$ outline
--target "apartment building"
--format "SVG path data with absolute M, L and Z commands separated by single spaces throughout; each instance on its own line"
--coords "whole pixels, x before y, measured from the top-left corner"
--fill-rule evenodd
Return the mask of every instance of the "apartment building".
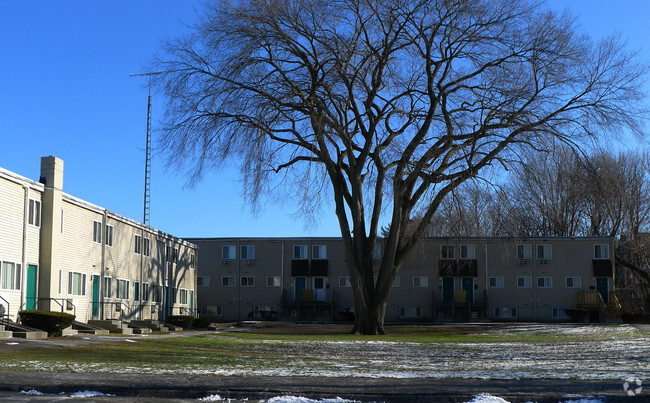
M 386 312 L 386 322 L 474 320 L 562 321 L 572 320 L 603 321 L 611 319 L 616 306 L 614 291 L 613 239 L 596 237 L 582 238 L 440 238 L 423 240 L 401 269 L 393 285 Z M 236 238 L 191 239 L 201 250 L 198 266 L 197 292 L 199 314 L 217 321 L 284 318 L 299 320 L 351 320 L 354 316 L 354 303 L 343 244 L 340 238 Z M 378 263 L 382 257 L 382 243 L 375 247 L 374 257 Z
M 169 314 L 195 314 L 195 301 L 197 247 L 191 243 L 160 231 L 63 192 L 63 161 L 55 157 L 42 157 L 39 182 L 0 168 L 0 315 L 15 320 L 20 309 L 40 309 L 73 313 L 79 321 L 86 322 L 95 319 L 151 319 L 162 320 Z

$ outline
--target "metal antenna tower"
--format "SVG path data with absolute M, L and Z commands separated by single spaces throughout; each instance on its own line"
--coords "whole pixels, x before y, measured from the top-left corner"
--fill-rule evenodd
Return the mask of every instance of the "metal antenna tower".
M 151 187 L 151 112 L 151 76 L 154 75 L 161 74 L 161 72 L 148 72 L 150 73 L 134 74 L 130 76 L 147 76 L 149 80 L 148 87 L 148 104 L 147 113 L 146 136 L 146 150 L 145 173 L 144 200 L 143 224 L 150 225 L 150 209 Z

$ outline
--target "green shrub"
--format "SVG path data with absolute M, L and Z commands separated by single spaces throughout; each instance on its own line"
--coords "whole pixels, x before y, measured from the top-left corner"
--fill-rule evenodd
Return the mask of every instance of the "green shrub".
M 184 315 L 171 315 L 167 317 L 166 322 L 172 325 L 176 326 L 181 327 L 184 329 L 188 328 L 192 323 L 194 319 L 192 316 Z
M 211 322 L 209 319 L 203 318 L 198 318 L 198 317 L 194 319 L 192 323 L 192 327 L 198 329 L 206 329 L 210 326 Z
M 71 314 L 60 312 L 46 311 L 32 310 L 26 311 L 25 310 L 19 312 L 21 323 L 27 326 L 42 330 L 47 332 L 49 336 L 60 335 L 62 330 L 72 325 L 75 320 L 75 316 Z

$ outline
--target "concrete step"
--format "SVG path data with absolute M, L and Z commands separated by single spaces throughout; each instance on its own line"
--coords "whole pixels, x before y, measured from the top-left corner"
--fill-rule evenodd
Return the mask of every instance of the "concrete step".
M 12 331 L 0 330 L 0 338 L 9 338 L 13 337 Z
M 41 331 L 15 331 L 11 333 L 13 333 L 13 337 L 18 338 L 22 338 L 32 340 L 43 340 L 47 339 L 47 332 Z
M 77 330 L 72 328 L 72 326 L 62 330 L 62 336 L 69 336 L 78 335 L 78 331 Z

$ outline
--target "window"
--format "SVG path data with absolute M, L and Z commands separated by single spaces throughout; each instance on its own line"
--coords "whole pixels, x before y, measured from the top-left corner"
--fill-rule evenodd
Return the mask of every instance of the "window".
M 422 308 L 420 307 L 400 307 L 400 317 L 411 318 L 418 317 L 422 317 Z
M 473 244 L 468 244 L 466 245 L 460 245 L 460 258 L 463 259 L 475 259 L 475 245 Z
M 225 287 L 234 287 L 236 284 L 236 278 L 233 276 L 224 276 L 220 279 L 222 279 L 222 286 Z
M 565 280 L 566 288 L 581 288 L 581 277 L 566 277 Z
M 134 253 L 137 254 L 141 254 L 142 246 L 142 236 L 138 234 L 135 234 L 134 237 Z
M 112 278 L 110 277 L 104 277 L 104 297 L 107 298 L 112 298 Z
M 209 315 L 217 316 L 221 316 L 223 313 L 222 305 L 201 305 L 198 307 L 198 311 L 200 315 L 211 316 Z
M 29 199 L 28 223 L 28 224 L 33 226 L 40 227 L 41 219 L 41 202 L 33 199 Z
M 188 290 L 186 289 L 180 289 L 179 292 L 179 300 L 180 304 L 185 305 L 189 304 L 188 303 Z
M 140 283 L 138 282 L 134 282 L 134 301 L 139 301 L 140 299 L 140 286 L 139 288 Z
M 244 287 L 254 287 L 255 283 L 255 278 L 252 276 L 242 276 L 241 279 L 241 286 Z
M 234 259 L 236 258 L 235 251 L 235 246 L 233 245 L 223 245 L 222 248 L 222 259 L 227 260 Z
M 86 274 L 82 273 L 69 271 L 68 275 L 67 295 L 84 296 L 85 294 Z
M 497 318 L 516 318 L 517 316 L 517 308 L 515 307 L 498 307 L 494 309 L 494 317 Z
M 64 232 L 64 209 L 61 209 L 60 229 L 61 234 L 65 233 Z
M 129 299 L 129 281 L 124 279 L 117 279 L 117 291 L 116 298 L 118 299 L 122 299 L 126 300 Z
M 142 300 L 144 301 L 148 301 L 149 299 L 149 284 L 147 283 L 143 283 L 142 286 Z
M 442 245 L 441 248 L 441 259 L 455 259 L 455 245 Z
M 609 259 L 609 245 L 605 244 L 596 244 L 598 245 L 594 245 L 594 258 L 597 259 Z
M 101 243 L 102 241 L 102 223 L 99 221 L 94 220 L 96 221 L 93 221 L 93 242 L 96 243 Z
M 428 287 L 428 277 L 426 276 L 414 276 L 413 279 L 413 287 Z
M 532 278 L 530 277 L 517 277 L 517 287 L 520 288 L 531 288 L 532 286 Z
M 537 280 L 537 287 L 540 288 L 552 288 L 552 277 L 538 277 Z
M 198 276 L 197 279 L 197 286 L 201 287 L 205 287 L 210 286 L 210 276 Z
M 172 257 L 172 262 L 175 264 L 179 263 L 178 262 L 179 253 L 179 249 L 177 248 L 173 248 Z
M 110 247 L 114 246 L 113 245 L 113 239 L 114 227 L 111 225 L 106 225 L 106 245 Z
M 552 258 L 552 245 L 546 244 L 542 244 L 544 245 L 537 245 L 537 259 L 539 259 L 548 260 Z
M 350 278 L 349 276 L 340 276 L 339 279 L 339 287 L 345 288 L 346 287 L 351 287 Z
M 267 279 L 267 287 L 280 287 L 281 285 L 281 278 L 278 276 L 268 276 Z
M 312 248 L 312 259 L 326 259 L 326 245 L 313 245 Z
M 382 251 L 381 245 L 379 244 L 375 244 L 373 250 L 373 252 L 372 259 L 377 260 L 381 259 Z
M 522 260 L 524 260 L 531 259 L 532 255 L 531 250 L 531 245 L 529 244 L 521 244 L 517 245 L 517 259 Z
M 307 246 L 305 245 L 294 245 L 293 250 L 294 248 L 293 259 L 307 259 Z
M 241 248 L 241 258 L 244 259 L 254 259 L 255 257 L 255 249 L 254 245 L 242 245 Z
M 152 284 L 152 302 L 157 303 L 163 302 L 162 301 L 162 286 L 160 285 Z
M 151 254 L 151 242 L 150 238 L 144 238 L 143 241 L 143 255 L 149 257 Z
M 557 319 L 567 319 L 571 317 L 566 313 L 567 312 L 563 309 L 559 308 L 553 308 L 552 311 L 552 318 Z
M 63 282 L 63 271 L 64 270 L 60 269 L 58 275 L 58 293 L 59 295 L 62 294 L 62 289 L 63 285 L 62 280 Z
M 190 253 L 190 264 L 189 262 L 190 269 L 194 269 L 195 265 L 195 255 L 194 253 Z
M 0 275 L 0 286 L 2 289 L 13 290 L 19 290 L 21 287 L 21 264 L 14 263 L 8 262 L 2 262 Z
M 400 287 L 401 283 L 401 281 L 400 276 L 397 276 L 394 281 L 392 287 Z
M 490 277 L 489 280 L 489 287 L 492 288 L 503 288 L 504 286 L 504 278 L 502 277 Z

